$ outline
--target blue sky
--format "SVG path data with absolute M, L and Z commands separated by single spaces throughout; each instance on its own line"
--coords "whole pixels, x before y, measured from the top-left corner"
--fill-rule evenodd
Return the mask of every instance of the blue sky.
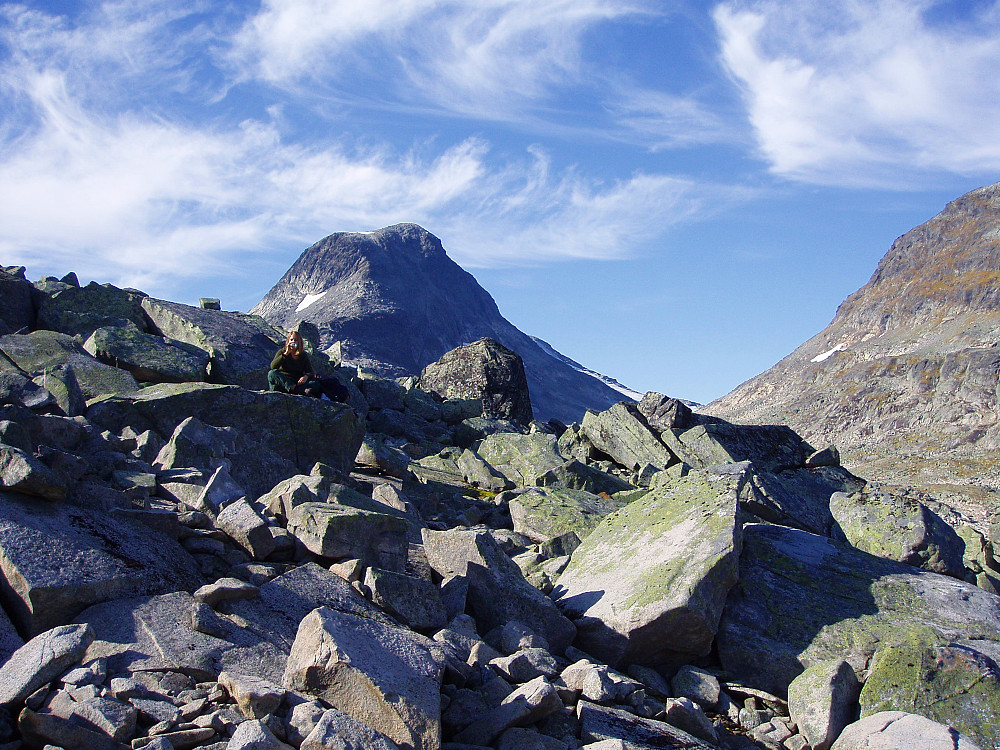
M 182 302 L 220 296 L 226 309 L 250 309 L 308 245 L 335 231 L 363 231 L 411 220 L 440 237 L 452 258 L 476 276 L 512 322 L 573 358 L 632 387 L 707 402 L 767 368 L 826 325 L 843 299 L 866 282 L 894 238 L 937 213 L 949 199 L 1000 179 L 1000 3 L 992 0 L 723 0 L 265 0 L 259 3 L 168 0 L 70 2 L 0 3 L 0 263 L 26 265 L 30 279 L 76 271 L 82 281 L 107 281 Z

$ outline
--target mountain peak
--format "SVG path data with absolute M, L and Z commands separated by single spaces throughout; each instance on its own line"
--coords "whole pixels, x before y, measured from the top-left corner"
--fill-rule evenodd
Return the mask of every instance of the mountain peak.
M 417 224 L 404 223 L 369 232 L 341 232 L 330 235 L 308 248 L 252 311 L 284 329 L 292 329 L 302 320 L 317 324 L 323 348 L 340 342 L 347 359 L 384 376 L 416 375 L 448 351 L 483 338 L 492 338 L 522 356 L 535 412 L 540 419 L 556 418 L 568 422 L 580 420 L 587 409 L 601 410 L 622 399 L 623 394 L 543 348 L 504 318 L 490 295 L 471 275 L 449 258 L 440 240 Z

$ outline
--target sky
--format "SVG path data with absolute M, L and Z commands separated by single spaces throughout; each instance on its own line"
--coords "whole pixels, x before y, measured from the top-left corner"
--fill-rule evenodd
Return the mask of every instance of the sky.
M 894 239 L 939 212 L 947 202 L 1000 176 L 1000 0 L 128 0 L 0 3 L 0 265 L 25 265 L 30 280 L 69 273 L 187 303 L 218 296 L 226 310 L 250 310 L 309 245 L 336 231 L 368 231 L 400 222 L 416 222 L 440 238 L 450 257 L 475 276 L 511 322 L 581 363 L 630 387 L 708 403 L 774 364 L 828 324 L 845 297 L 866 283 Z

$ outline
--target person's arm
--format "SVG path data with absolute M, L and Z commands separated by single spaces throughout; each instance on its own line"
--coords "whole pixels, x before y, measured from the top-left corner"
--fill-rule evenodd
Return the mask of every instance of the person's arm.
M 303 361 L 303 374 L 305 375 L 314 376 L 315 374 L 311 366 L 311 362 L 308 356 L 305 351 L 302 351 L 300 355 Z
M 284 355 L 284 346 L 281 350 L 280 348 L 274 357 L 271 362 L 271 369 L 279 369 Z

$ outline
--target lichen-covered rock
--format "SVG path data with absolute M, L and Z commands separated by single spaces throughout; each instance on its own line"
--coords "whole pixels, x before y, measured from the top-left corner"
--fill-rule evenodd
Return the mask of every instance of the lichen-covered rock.
M 741 498 L 745 509 L 756 518 L 773 523 L 800 528 L 820 535 L 830 535 L 833 524 L 833 518 L 830 508 L 832 494 L 839 492 L 857 492 L 865 486 L 865 482 L 839 466 L 832 467 L 790 468 L 775 472 L 754 470 L 748 474 L 749 483 Z
M 556 436 L 540 433 L 528 434 L 506 433 L 494 433 L 485 438 L 477 445 L 477 454 L 491 466 L 502 474 L 516 486 L 523 487 L 536 485 L 536 478 L 564 464 L 566 460 L 558 451 Z
M 333 747 L 342 750 L 398 750 L 398 746 L 382 733 L 376 731 L 364 723 L 349 715 L 335 709 L 329 709 L 323 713 L 313 729 L 303 740 L 299 750 L 328 750 Z
M 592 445 L 621 465 L 629 469 L 638 469 L 648 464 L 661 469 L 677 462 L 677 458 L 648 426 L 634 404 L 621 402 L 600 413 L 589 411 L 585 414 L 581 424 L 581 431 Z
M 128 397 L 111 397 L 92 404 L 87 413 L 87 419 L 118 434 L 128 425 L 138 429 L 153 429 L 161 435 L 171 435 L 178 424 L 193 414 L 205 424 L 225 428 L 230 427 L 249 440 L 255 441 L 307 473 L 316 462 L 325 463 L 341 471 L 350 472 L 364 436 L 364 426 L 348 406 L 319 399 L 273 392 L 258 392 L 231 386 L 212 385 L 205 383 L 154 384 Z
M 24 335 L 0 336 L 0 350 L 23 371 L 31 375 L 45 376 L 45 372 L 69 364 L 84 395 L 88 399 L 107 394 L 123 395 L 133 393 L 138 390 L 138 383 L 130 373 L 101 363 L 83 349 L 82 345 L 71 336 L 47 330 L 40 330 Z
M 559 654 L 571 643 L 577 631 L 570 621 L 560 613 L 551 600 L 526 581 L 517 565 L 506 555 L 489 532 L 458 529 L 442 532 L 424 529 L 423 541 L 428 563 L 443 579 L 456 575 L 464 575 L 468 583 L 467 606 L 474 615 L 481 630 L 486 632 L 514 620 L 521 622 L 537 632 L 544 633 L 554 651 Z
M 655 392 L 647 392 L 637 406 L 637 410 L 643 417 L 647 425 L 659 433 L 674 429 L 685 429 L 691 426 L 692 418 L 691 408 L 681 401 L 675 398 L 670 398 Z
M 882 648 L 876 652 L 860 696 L 861 716 L 866 717 L 883 711 L 896 710 L 916 714 L 953 727 L 985 749 L 1000 750 L 1000 735 L 996 732 L 1000 724 L 1000 671 L 994 661 L 970 646 L 957 644 L 933 645 L 916 642 Z
M 613 666 L 634 661 L 650 666 L 684 663 L 709 652 L 729 589 L 736 583 L 741 540 L 736 479 L 733 475 L 694 472 L 667 487 L 661 487 L 605 518 L 574 552 L 553 593 L 562 609 L 576 620 L 579 647 Z
M 267 376 L 272 358 L 283 343 L 284 335 L 255 316 L 200 308 L 146 297 L 142 302 L 142 307 L 161 335 L 198 347 L 211 355 L 210 376 L 215 381 L 251 389 L 267 388 Z
M 68 285 L 53 293 L 38 295 L 37 327 L 73 336 L 79 335 L 86 340 L 96 329 L 107 326 L 131 326 L 137 330 L 145 331 L 147 324 L 140 305 L 141 294 L 120 289 L 112 285 L 92 283 L 82 287 Z
M 525 426 L 532 421 L 533 416 L 523 362 L 520 356 L 492 339 L 484 338 L 471 344 L 458 347 L 445 354 L 436 362 L 426 366 L 421 373 L 420 384 L 424 390 L 435 392 L 445 399 L 479 399 L 482 403 L 483 416 L 514 421 Z
M 274 537 L 265 518 L 245 499 L 239 499 L 220 510 L 217 520 L 217 527 L 224 532 L 255 560 L 262 560 L 268 557 L 275 549 Z
M 850 494 L 839 492 L 830 497 L 830 508 L 838 528 L 838 538 L 846 539 L 852 546 L 872 554 L 916 566 L 935 572 L 961 578 L 964 573 L 963 555 L 964 543 L 953 528 L 925 505 L 909 498 L 882 492 L 857 492 Z
M 537 542 L 543 542 L 570 532 L 575 532 L 580 539 L 585 539 L 604 517 L 621 508 L 625 504 L 612 498 L 603 497 L 581 490 L 573 490 L 554 487 L 523 490 L 510 497 L 508 502 L 514 530 L 527 536 Z
M 939 645 L 971 637 L 1000 642 L 1000 598 L 964 582 L 864 553 L 827 538 L 779 526 L 752 524 L 745 526 L 738 585 L 733 588 L 726 603 L 716 642 L 722 665 L 734 679 L 775 694 L 783 694 L 790 682 L 808 666 L 833 659 L 843 658 L 857 670 L 863 670 L 876 650 L 918 637 Z
M 788 688 L 788 706 L 791 718 L 814 750 L 827 750 L 853 718 L 860 689 L 860 684 L 853 668 L 842 659 L 818 663 L 810 667 L 792 681 Z
M 580 701 L 577 705 L 577 713 L 580 723 L 580 739 L 586 743 L 595 743 L 608 740 L 621 742 L 624 748 L 638 747 L 643 748 L 650 747 L 679 748 L 695 750 L 714 750 L 715 746 L 707 743 L 665 722 L 641 717 L 622 709 L 598 705 L 585 701 Z
M 337 709 L 368 725 L 400 745 L 418 750 L 437 750 L 441 742 L 441 688 L 442 670 L 421 637 L 403 628 L 384 625 L 373 620 L 322 607 L 313 611 L 302 620 L 288 659 L 284 680 L 284 686 L 321 698 Z
M 84 349 L 103 363 L 129 371 L 140 382 L 171 382 L 202 381 L 206 379 L 210 355 L 197 347 L 149 334 L 132 327 L 105 327 L 95 330 L 84 343 Z

